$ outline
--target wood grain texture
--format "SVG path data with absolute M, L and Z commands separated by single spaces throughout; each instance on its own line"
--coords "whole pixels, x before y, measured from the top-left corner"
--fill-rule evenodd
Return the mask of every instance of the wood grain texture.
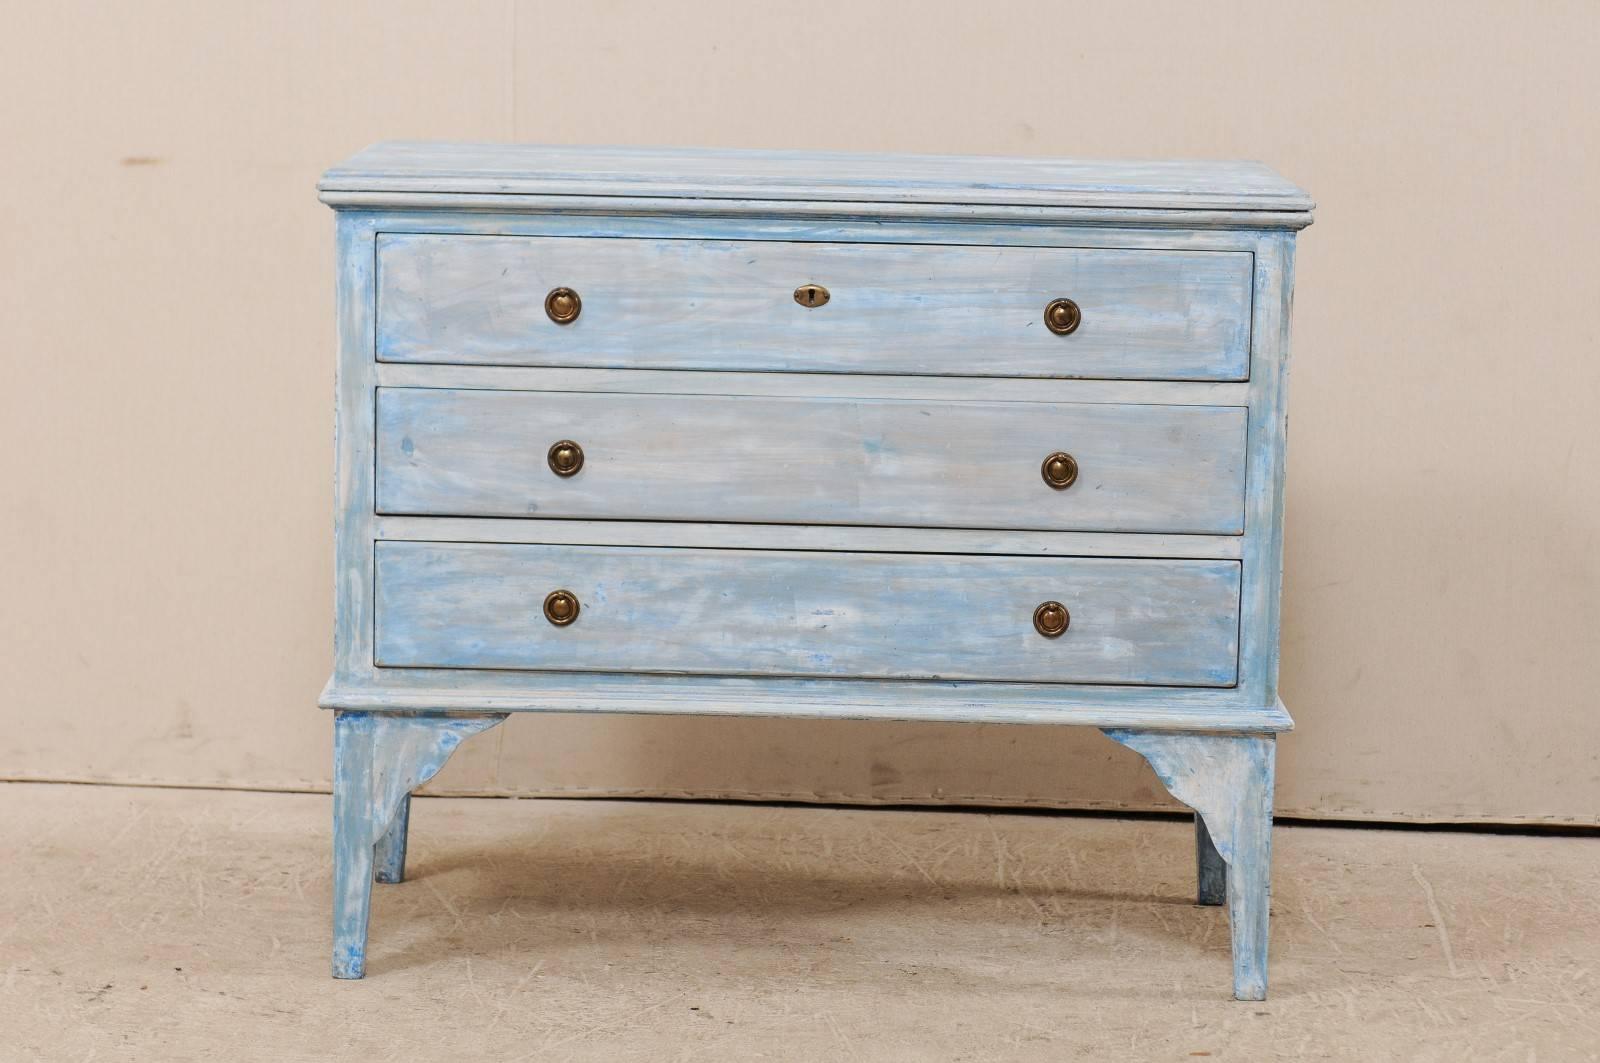
M 375 505 L 373 480 L 374 468 L 375 367 L 372 356 L 375 333 L 375 218 L 345 212 L 338 215 L 336 293 L 338 353 L 335 376 L 335 463 L 334 486 L 335 577 L 334 676 L 339 681 L 355 681 L 372 674 L 371 549 Z
M 334 910 L 333 977 L 358 979 L 364 976 L 366 943 L 377 845 L 389 833 L 408 794 L 434 776 L 462 740 L 502 722 L 505 714 L 446 715 L 438 712 L 406 715 L 341 712 L 335 714 L 333 812 Z M 384 855 L 392 860 L 392 843 Z
M 318 186 L 322 192 L 439 192 L 457 194 L 632 196 L 704 200 L 752 199 L 873 203 L 990 204 L 1013 206 L 1082 206 L 1198 210 L 1310 211 L 1312 203 L 1305 193 L 1261 163 L 1238 161 L 1098 161 L 1040 158 L 674 148 L 388 142 L 374 145 L 326 172 Z
M 1242 1000 L 1265 1000 L 1267 989 L 1271 836 L 1276 744 L 1272 735 L 1195 735 L 1146 730 L 1105 730 L 1108 737 L 1142 754 L 1172 795 L 1195 810 L 1226 868 L 1226 897 L 1232 940 L 1235 998 Z
M 1246 411 L 1237 407 L 967 403 L 380 388 L 377 403 L 377 508 L 383 514 L 856 524 L 860 525 L 1235 534 L 1242 530 Z M 1078 462 L 1078 480 L 1066 490 L 1052 489 L 1039 474 L 1042 460 L 1054 451 L 1069 451 Z M 578 441 L 586 459 L 577 475 L 560 477 L 545 462 L 549 446 L 564 438 Z
M 683 239 L 619 240 L 403 234 L 384 234 L 378 240 L 378 360 L 396 362 L 1184 380 L 1240 380 L 1248 377 L 1252 271 L 1250 256 L 1239 252 L 1057 247 L 978 250 L 956 246 Z M 567 326 L 553 323 L 542 308 L 546 292 L 561 285 L 580 292 L 583 313 Z M 1044 327 L 1043 308 L 1057 297 L 1071 297 L 1082 309 L 1082 325 L 1065 337 Z M 803 283 L 823 284 L 833 295 L 826 305 L 810 309 L 796 304 L 792 292 Z
M 1269 704 L 1278 699 L 1286 459 L 1288 422 L 1287 403 L 1290 360 L 1289 329 L 1293 295 L 1295 235 L 1282 233 L 1263 234 L 1255 256 L 1258 294 L 1255 306 L 1253 365 L 1249 403 L 1250 417 L 1243 569 L 1240 685 L 1254 703 Z
M 377 662 L 382 667 L 467 668 L 854 677 L 1226 686 L 1236 678 L 1238 566 L 1232 562 L 932 556 L 380 542 L 376 546 Z M 1060 600 L 1072 613 L 1071 627 L 1061 638 L 1045 639 L 1032 628 L 1033 609 L 1044 600 Z M 546 593 L 567 589 L 582 602 L 582 612 L 571 626 L 555 627 L 540 614 Z

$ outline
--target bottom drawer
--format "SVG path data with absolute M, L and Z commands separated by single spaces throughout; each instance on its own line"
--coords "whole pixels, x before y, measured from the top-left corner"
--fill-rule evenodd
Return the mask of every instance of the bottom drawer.
M 1237 674 L 1240 565 L 1233 561 L 986 556 L 383 541 L 375 544 L 375 664 L 384 667 L 461 668 L 1212 686 L 1232 686 Z M 1048 600 L 1062 604 L 1069 618 L 1065 632 L 1048 638 L 1036 628 L 1036 610 Z M 547 618 L 546 599 L 560 589 L 576 599 L 576 616 L 560 625 Z

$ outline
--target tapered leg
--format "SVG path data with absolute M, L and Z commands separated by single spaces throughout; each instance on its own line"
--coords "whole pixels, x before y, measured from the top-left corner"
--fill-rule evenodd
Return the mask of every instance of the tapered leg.
M 336 717 L 334 741 L 333 828 L 334 939 L 332 968 L 334 978 L 363 978 L 365 949 L 369 919 L 374 853 L 373 840 L 379 829 L 373 824 L 374 808 L 371 800 L 376 718 L 369 715 L 339 712 Z
M 1270 884 L 1270 844 L 1275 763 L 1275 738 L 1270 734 L 1216 734 L 1108 729 L 1104 733 L 1144 756 L 1172 795 L 1195 810 L 1203 832 L 1226 867 L 1225 894 L 1231 929 L 1235 997 L 1241 1000 L 1262 1000 L 1266 998 Z M 1201 853 L 1201 902 L 1206 904 L 1206 857 Z M 1197 832 L 1197 848 L 1205 848 Z
M 1270 851 L 1272 812 L 1273 758 L 1269 741 L 1264 769 L 1251 773 L 1238 799 L 1231 857 L 1227 862 L 1227 900 L 1232 940 L 1235 995 L 1240 1000 L 1266 1000 L 1270 894 Z
M 336 713 L 334 751 L 334 907 L 333 976 L 350 979 L 363 977 L 372 885 L 375 869 L 398 882 L 403 870 L 409 793 L 433 776 L 464 738 L 500 723 L 506 714 L 450 715 L 439 713 L 388 714 L 340 711 Z
M 1201 905 L 1216 906 L 1224 903 L 1226 894 L 1226 865 L 1213 843 L 1202 816 L 1197 813 L 1194 818 L 1197 872 L 1197 903 Z
M 408 793 L 401 801 L 390 825 L 380 838 L 375 848 L 375 880 L 380 883 L 391 884 L 403 882 L 404 876 L 411 797 Z

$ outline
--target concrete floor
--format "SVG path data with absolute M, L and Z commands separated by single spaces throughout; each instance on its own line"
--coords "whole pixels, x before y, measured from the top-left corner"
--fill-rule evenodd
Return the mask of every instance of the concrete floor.
M 1191 833 L 1187 823 L 1056 816 L 571 801 L 419 799 L 413 809 L 411 880 L 377 890 L 366 981 L 329 980 L 329 799 L 317 796 L 0 783 L 0 1061 L 19 1060 L 610 1060 L 1260 1060 L 1273 1058 L 1532 1061 L 1600 1058 L 1600 840 L 1285 827 L 1277 831 L 1271 999 L 1263 1005 L 1231 1002 L 1225 915 L 1192 905 Z

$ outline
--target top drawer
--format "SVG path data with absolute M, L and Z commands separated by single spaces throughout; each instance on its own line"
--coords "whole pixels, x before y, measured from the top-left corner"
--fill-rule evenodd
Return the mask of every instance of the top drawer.
M 673 239 L 664 240 L 384 234 L 378 238 L 377 355 L 382 362 L 1171 380 L 1242 380 L 1248 378 L 1253 256 L 1247 252 L 820 243 Z M 1063 336 L 1046 327 L 1045 308 L 1056 299 L 1070 299 L 1080 310 L 1077 327 Z M 577 318 L 558 325 L 544 308 L 549 291 L 571 288 L 581 301 Z M 795 293 L 806 284 L 827 289 L 827 302 L 802 306 Z

